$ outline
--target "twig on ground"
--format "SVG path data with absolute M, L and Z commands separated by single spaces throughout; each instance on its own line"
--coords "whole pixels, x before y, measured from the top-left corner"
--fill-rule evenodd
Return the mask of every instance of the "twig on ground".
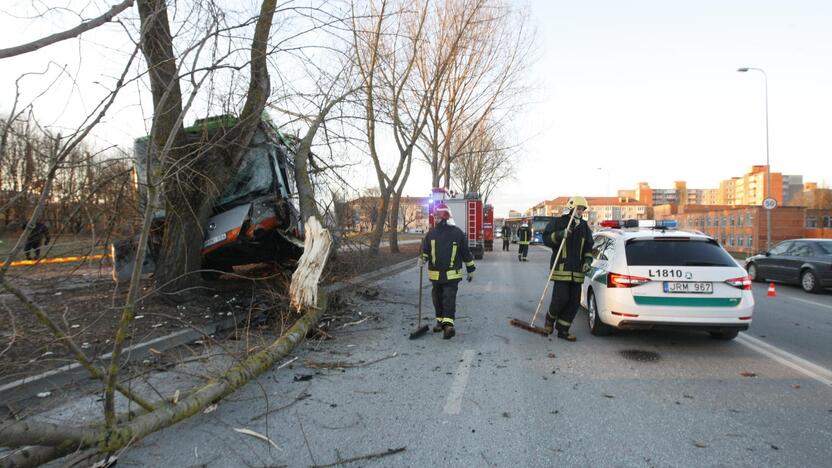
M 233 428 L 234 431 L 242 434 L 251 436 L 262 440 L 268 443 L 276 449 L 282 451 L 282 449 L 278 446 L 269 438 L 264 435 L 248 429 L 242 428 Z
M 368 362 L 360 362 L 354 363 L 343 361 L 319 362 L 308 360 L 304 361 L 304 366 L 309 368 L 324 369 L 339 369 L 348 368 L 365 367 L 385 360 L 393 358 L 398 356 L 398 352 L 391 355 L 387 356 Z
M 326 468 L 351 463 L 356 461 L 378 459 L 405 451 L 407 447 L 401 447 L 393 449 L 387 449 L 386 451 L 372 454 L 355 457 L 338 461 L 334 463 L 323 465 L 312 465 L 312 468 Z
M 370 319 L 372 317 L 368 316 L 363 319 L 358 321 L 350 322 L 344 324 L 339 328 L 344 328 L 348 326 L 357 325 L 362 323 Z
M 307 449 L 311 460 L 312 460 L 313 466 L 316 466 L 317 464 L 312 453 L 311 448 L 309 443 L 305 432 L 303 428 L 302 422 L 296 410 L 296 417 L 298 421 L 305 443 Z
M 307 386 L 302 390 L 298 394 L 291 402 L 287 404 L 277 408 L 271 409 L 259 415 L 252 417 L 251 420 L 252 421 L 258 420 L 271 414 L 281 411 L 286 408 L 290 407 L 299 401 L 303 400 L 312 396 L 306 392 L 312 384 L 307 384 Z

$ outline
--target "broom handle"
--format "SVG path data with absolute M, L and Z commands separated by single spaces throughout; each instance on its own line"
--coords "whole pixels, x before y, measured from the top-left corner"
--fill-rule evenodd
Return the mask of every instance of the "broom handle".
M 417 328 L 421 327 L 421 321 L 422 299 L 422 290 L 423 272 L 424 266 L 422 265 L 419 269 L 419 296 L 418 303 L 417 324 Z
M 553 273 L 557 265 L 567 237 L 570 232 L 567 232 L 561 242 L 557 252 L 551 269 L 546 281 L 543 291 L 530 323 L 533 327 L 545 297 Z M 574 207 L 573 209 L 566 229 L 569 230 L 575 215 L 576 210 Z

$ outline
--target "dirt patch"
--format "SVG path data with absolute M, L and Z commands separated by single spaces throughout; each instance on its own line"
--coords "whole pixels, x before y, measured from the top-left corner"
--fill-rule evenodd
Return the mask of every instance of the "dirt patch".
M 194 292 L 186 303 L 175 305 L 153 293 L 151 280 L 143 282 L 143 298 L 138 307 L 127 337 L 127 345 L 143 342 L 181 330 L 215 323 L 232 317 L 246 325 L 260 326 L 267 320 L 272 331 L 291 327 L 294 319 L 286 308 L 285 293 L 288 289 L 290 271 L 271 265 L 251 265 L 236 269 L 234 275 L 224 275 L 220 280 L 208 282 Z M 110 352 L 115 328 L 121 315 L 127 289 L 115 286 L 110 277 L 110 268 L 106 262 L 38 265 L 13 268 L 9 275 L 14 284 L 21 287 L 91 356 L 99 356 Z M 75 362 L 64 346 L 11 295 L 5 292 L 0 297 L 0 385 Z M 385 246 L 378 255 L 369 255 L 366 250 L 338 252 L 329 263 L 322 280 L 325 284 L 340 281 L 415 257 L 420 246 L 416 243 L 400 245 L 401 252 L 391 253 Z

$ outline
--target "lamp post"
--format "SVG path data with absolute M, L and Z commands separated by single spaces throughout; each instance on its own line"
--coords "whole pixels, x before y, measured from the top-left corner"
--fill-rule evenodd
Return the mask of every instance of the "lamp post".
M 739 72 L 757 71 L 761 73 L 764 79 L 765 103 L 765 116 L 766 138 L 766 172 L 767 176 L 766 189 L 766 198 L 771 198 L 771 176 L 769 158 L 769 128 L 768 105 L 767 76 L 764 70 L 760 68 L 750 67 L 743 67 L 736 70 Z M 766 209 L 766 223 L 767 225 L 766 250 L 770 250 L 771 246 L 771 209 Z

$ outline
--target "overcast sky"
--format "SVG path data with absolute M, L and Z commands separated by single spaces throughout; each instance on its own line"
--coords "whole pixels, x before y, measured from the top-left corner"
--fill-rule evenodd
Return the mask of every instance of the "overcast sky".
M 743 174 L 752 164 L 765 164 L 765 97 L 762 73 L 737 73 L 737 67 L 760 67 L 769 75 L 770 157 L 773 171 L 804 175 L 804 180 L 832 184 L 832 1 L 785 0 L 775 1 L 750 0 L 690 1 L 647 0 L 532 0 L 527 9 L 538 34 L 538 59 L 528 76 L 535 90 L 515 122 L 506 124 L 524 144 L 517 154 L 516 179 L 501 186 L 492 198 L 498 217 L 560 195 L 610 196 L 619 188 L 633 188 L 641 180 L 656 188 L 669 188 L 675 180 L 687 180 L 689 188 L 715 188 L 722 179 Z M 47 53 L 3 61 L 0 71 L 0 112 L 8 112 L 12 81 L 21 71 L 43 68 L 44 56 L 78 67 L 77 51 L 82 47 L 76 40 L 50 47 Z M 126 99 L 110 119 L 124 121 L 111 127 L 103 138 L 121 144 L 145 133 L 136 103 Z M 68 25 L 38 24 L 36 29 L 0 13 L 0 48 L 18 44 L 23 38 Z M 79 86 L 89 87 L 97 76 L 115 75 L 118 69 L 108 70 L 108 58 L 129 53 L 122 50 L 106 50 L 107 40 L 97 36 L 88 36 L 99 45 L 96 54 L 86 53 L 84 63 L 96 63 L 97 70 L 78 77 Z M 59 122 L 78 102 L 54 102 L 39 108 L 39 118 Z M 405 193 L 416 196 L 428 194 L 430 185 L 425 166 L 417 166 Z M 365 170 L 355 183 L 375 184 L 372 173 Z M 95 100 L 87 91 L 84 104 L 88 109 Z M 117 26 L 108 26 L 111 35 L 119 33 Z

